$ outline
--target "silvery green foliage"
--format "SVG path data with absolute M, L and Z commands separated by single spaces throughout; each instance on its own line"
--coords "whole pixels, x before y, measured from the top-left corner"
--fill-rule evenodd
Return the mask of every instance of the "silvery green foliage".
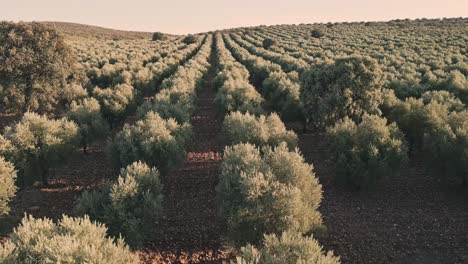
M 263 102 L 263 98 L 249 82 L 249 72 L 245 67 L 234 59 L 229 50 L 226 49 L 225 45 L 220 33 L 218 33 L 215 40 L 217 57 L 220 69 L 216 77 L 217 88 L 219 89 L 215 99 L 221 110 L 226 113 L 233 111 L 237 111 L 255 113 L 262 113 L 261 105 Z
M 2 157 L 0 155 L 0 216 L 5 215 L 3 214 L 8 214 L 10 210 L 9 205 L 10 200 L 14 197 L 17 189 L 15 183 L 17 175 L 14 167 L 12 163 L 8 162 Z
M 86 148 L 91 144 L 97 140 L 105 138 L 109 134 L 110 130 L 107 121 L 103 118 L 100 107 L 99 103 L 96 99 L 92 98 L 85 98 L 79 101 L 73 101 L 67 114 L 68 118 L 73 121 L 77 123 L 79 127 L 80 139 L 80 144 L 83 148 L 86 154 Z
M 297 72 L 292 72 L 288 74 L 281 71 L 274 71 L 276 72 L 271 72 L 267 79 L 264 80 L 262 86 L 263 93 L 269 104 L 273 109 L 282 115 L 283 120 L 300 120 L 302 117 L 302 108 L 300 102 L 300 86 Z
M 210 66 L 208 59 L 210 52 L 211 43 L 212 39 L 212 35 L 208 35 L 200 49 L 196 55 L 182 66 L 179 66 L 175 72 L 170 76 L 162 81 L 161 90 L 155 95 L 153 100 L 145 103 L 138 108 L 137 112 L 140 117 L 144 116 L 147 112 L 152 111 L 157 113 L 165 119 L 172 118 L 181 123 L 188 122 L 195 109 L 195 104 L 196 90 L 203 81 L 203 77 L 207 72 Z
M 132 253 L 121 238 L 114 242 L 114 238 L 107 238 L 107 228 L 101 224 L 91 222 L 87 216 L 83 218 L 74 218 L 65 216 L 55 225 L 52 220 L 46 219 L 35 219 L 31 216 L 25 216 L 22 221 L 20 226 L 16 228 L 4 245 L 0 245 L 0 263 L 9 264 L 21 263 L 25 264 L 48 263 L 113 263 L 118 264 L 139 263 L 138 257 Z
M 87 86 L 89 89 L 96 86 L 103 87 L 111 87 L 125 83 L 133 86 L 141 94 L 146 95 L 150 95 L 154 94 L 161 81 L 171 75 L 178 67 L 182 63 L 189 59 L 199 48 L 203 39 L 198 37 L 196 43 L 188 45 L 182 42 L 183 37 L 169 37 L 163 41 L 152 42 L 145 39 L 123 40 L 95 40 L 89 39 L 85 41 L 74 41 L 73 44 L 84 72 L 85 72 L 89 80 Z
M 423 99 L 417 99 L 412 97 L 408 97 L 403 101 L 398 101 L 391 107 L 389 112 L 387 116 L 389 120 L 397 123 L 399 128 L 403 131 L 409 144 L 409 148 L 412 150 L 419 149 L 422 147 L 424 133 L 428 130 L 429 123 L 428 120 L 429 116 L 425 105 Z
M 189 122 L 192 113 L 194 109 L 194 100 L 193 96 L 185 93 L 179 94 L 174 92 L 170 92 L 167 88 L 158 93 L 153 101 L 148 101 L 143 103 L 137 110 L 137 116 L 140 118 L 144 117 L 148 112 L 152 111 L 159 114 L 161 117 L 166 119 L 173 118 L 178 122 L 181 123 Z
M 447 107 L 448 111 L 457 111 L 457 112 L 461 111 L 465 109 L 465 105 L 453 94 L 447 91 L 429 91 L 424 93 L 421 97 L 426 105 L 432 102 L 436 102 L 443 105 Z
M 240 264 L 282 264 L 286 263 L 307 264 L 337 264 L 341 263 L 339 257 L 334 256 L 332 251 L 325 253 L 317 241 L 312 237 L 302 236 L 301 234 L 289 232 L 284 232 L 279 236 L 273 234 L 264 236 L 262 248 L 258 249 L 250 244 L 241 248 L 241 254 L 235 263 Z
M 381 114 L 379 107 L 383 102 L 382 95 L 382 89 L 385 82 L 384 75 L 377 62 L 370 57 L 354 56 L 342 58 L 336 59 L 334 64 L 315 65 L 301 76 L 301 100 L 304 107 L 305 115 L 309 122 L 317 127 L 322 128 L 332 125 L 337 121 L 345 117 L 349 117 L 356 122 L 360 122 L 364 114 Z
M 381 178 L 385 176 L 389 176 L 397 172 L 402 164 L 407 161 L 407 146 L 403 134 L 398 128 L 395 123 L 387 124 L 387 119 L 374 115 L 364 115 L 361 123 L 357 124 L 351 119 L 346 117 L 327 129 L 327 136 L 333 161 L 336 167 L 336 180 L 341 183 L 345 184 L 357 189 L 366 188 L 373 185 Z
M 77 125 L 66 118 L 55 120 L 46 117 L 35 113 L 26 112 L 20 121 L 11 126 L 7 126 L 4 130 L 3 136 L 0 137 L 0 154 L 13 163 L 18 171 L 18 179 L 21 184 L 30 184 L 42 180 L 44 184 L 47 184 L 48 172 L 50 168 L 61 165 L 70 155 L 75 149 L 79 133 L 79 129 Z
M 261 57 L 274 63 L 280 66 L 284 71 L 288 72 L 295 71 L 302 72 L 308 66 L 307 62 L 300 58 L 296 58 L 290 55 L 285 52 L 279 53 L 272 51 L 276 46 L 270 46 L 270 50 L 265 49 L 261 47 L 263 43 L 258 43 L 258 46 L 251 43 L 248 41 L 253 41 L 245 34 L 230 33 L 230 35 L 235 42 L 240 46 L 245 49 L 252 54 Z
M 467 162 L 466 150 L 468 141 L 467 137 L 468 117 L 464 104 L 450 93 L 446 91 L 431 91 L 423 94 L 421 99 L 417 99 L 410 97 L 402 101 L 397 100 L 391 107 L 388 115 L 389 119 L 395 121 L 404 133 L 409 142 L 411 150 L 421 150 L 430 170 L 444 181 L 466 188 L 468 180 L 466 176 L 468 171 L 466 166 Z
M 268 116 L 261 115 L 257 117 L 248 113 L 244 114 L 237 112 L 233 112 L 225 117 L 223 124 L 223 133 L 228 141 L 227 143 L 231 145 L 241 143 L 249 143 L 258 146 L 277 146 L 284 141 L 291 150 L 297 146 L 298 139 L 296 134 L 292 131 L 288 131 L 278 115 L 274 112 Z
M 142 162 L 135 162 L 121 170 L 119 178 L 116 182 L 97 191 L 89 192 L 84 192 L 80 198 L 76 209 L 78 213 L 89 215 L 91 219 L 104 223 L 109 226 L 109 233 L 116 236 L 121 234 L 129 245 L 134 247 L 141 246 L 143 242 L 148 236 L 157 226 L 162 213 L 162 186 L 159 172 L 155 167 L 151 168 Z
M 322 189 L 313 171 L 313 167 L 305 162 L 298 150 L 290 151 L 284 143 L 274 148 L 265 148 L 261 150 L 250 144 L 239 144 L 225 149 L 221 175 L 217 190 L 222 215 L 227 223 L 228 239 L 239 245 L 246 242 L 255 243 L 260 241 L 264 233 L 271 233 L 280 234 L 284 231 L 291 231 L 305 233 L 311 231 L 322 224 L 322 218 L 318 210 L 322 197 Z
M 231 34 L 233 41 L 226 36 L 226 40 L 234 54 L 248 66 L 254 77 L 256 85 L 262 88 L 262 93 L 267 101 L 269 107 L 278 112 L 284 120 L 303 120 L 302 107 L 299 98 L 300 90 L 299 77 L 298 72 L 302 72 L 307 65 L 305 61 L 290 56 L 284 53 L 278 54 L 270 50 L 265 50 L 257 48 L 263 44 L 260 40 L 257 47 L 253 46 L 249 41 L 255 41 L 247 35 L 240 36 L 235 34 Z
M 238 38 L 235 42 L 227 35 L 223 35 L 225 43 L 235 57 L 240 61 L 246 65 L 252 75 L 252 80 L 255 85 L 262 88 L 262 92 L 266 99 L 269 106 L 275 110 L 286 120 L 303 120 L 302 106 L 299 99 L 300 87 L 298 73 L 294 71 L 285 73 L 279 65 L 271 61 L 263 59 L 264 58 L 252 54 L 261 54 L 259 53 L 250 54 L 245 48 L 236 42 L 243 41 Z M 303 61 L 297 64 L 292 64 L 287 59 L 288 63 L 282 65 L 288 65 L 297 70 L 304 68 Z M 271 55 L 273 53 L 269 51 L 264 51 Z M 270 57 L 266 56 L 270 59 L 277 56 Z
M 440 111 L 430 111 L 436 114 L 431 120 L 431 129 L 424 134 L 424 155 L 427 161 L 428 166 L 432 172 L 444 181 L 454 182 L 463 187 L 468 194 L 468 110 L 458 112 L 453 112 L 449 113 Z
M 224 81 L 217 94 L 215 99 L 217 104 L 218 104 L 223 112 L 227 113 L 233 111 L 240 111 L 245 112 L 258 113 L 262 112 L 261 107 L 263 99 L 259 93 L 255 89 L 247 80 L 236 79 L 232 78 L 228 78 L 228 79 Z
M 74 101 L 78 101 L 84 99 L 88 97 L 88 93 L 86 89 L 84 88 L 79 84 L 72 83 L 64 87 L 64 88 L 61 95 L 61 99 L 64 103 L 68 105 Z
M 118 133 L 110 146 L 111 153 L 116 163 L 120 166 L 125 166 L 136 161 L 143 161 L 152 166 L 157 166 L 160 171 L 165 174 L 172 168 L 184 160 L 185 156 L 185 147 L 191 135 L 191 127 L 189 123 L 179 124 L 173 119 L 163 119 L 156 113 L 149 111 L 144 118 L 131 125 L 126 124 L 120 133 Z
M 93 91 L 93 95 L 99 102 L 101 106 L 102 112 L 105 117 L 109 123 L 114 124 L 124 118 L 129 108 L 133 104 L 134 96 L 134 90 L 132 86 L 128 84 L 118 84 L 117 86 L 102 89 L 96 86 Z
M 386 106 L 389 120 L 396 122 L 401 130 L 404 132 L 409 144 L 411 150 L 420 149 L 423 147 L 424 134 L 430 131 L 442 121 L 447 124 L 447 117 L 450 112 L 459 112 L 465 110 L 465 105 L 451 93 L 446 91 L 432 91 L 423 93 L 422 98 L 417 99 L 412 97 L 408 97 L 403 101 L 397 100 L 389 106 Z
M 21 22 L 17 23 L 2 21 L 0 25 L 0 56 L 1 60 L 0 71 L 0 95 L 2 111 L 6 110 L 16 113 L 23 113 L 29 111 L 35 111 L 43 113 L 54 111 L 60 98 L 61 90 L 79 75 L 75 66 L 76 62 L 74 54 L 59 32 L 49 25 L 34 22 L 30 23 Z

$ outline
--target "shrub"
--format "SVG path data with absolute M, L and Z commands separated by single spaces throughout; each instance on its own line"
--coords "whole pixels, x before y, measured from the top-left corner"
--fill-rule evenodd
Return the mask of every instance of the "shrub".
M 322 38 L 320 37 L 324 36 L 324 34 L 322 30 L 318 29 L 313 29 L 311 32 L 311 36 L 314 38 Z
M 322 128 L 332 125 L 337 121 L 347 116 L 356 122 L 360 122 L 364 114 L 380 114 L 379 106 L 382 102 L 382 87 L 384 83 L 384 76 L 382 71 L 376 61 L 369 57 L 354 56 L 337 59 L 334 64 L 317 65 L 302 74 L 301 99 L 304 106 L 305 116 L 309 121 L 317 127 Z
M 463 186 L 468 194 L 468 110 L 458 112 L 452 112 L 447 116 L 447 120 L 440 119 L 434 122 L 431 128 L 424 135 L 424 153 L 428 166 L 434 174 L 440 177 L 445 181 L 450 180 Z
M 322 198 L 322 192 L 321 187 L 311 165 L 305 163 L 303 158 L 297 150 L 290 152 L 285 144 L 272 148 L 264 148 L 262 153 L 254 145 L 246 144 L 239 144 L 225 149 L 221 175 L 217 190 L 223 216 L 226 220 L 229 239 L 237 244 L 250 243 L 256 243 L 260 241 L 264 233 L 272 233 L 279 234 L 287 230 L 304 233 L 311 231 L 323 223 L 318 208 Z
M 84 99 L 88 97 L 88 93 L 87 90 L 80 85 L 78 84 L 72 84 L 65 86 L 65 87 L 62 92 L 61 97 L 63 102 L 67 105 L 74 101 L 76 101 Z
M 13 162 L 18 170 L 19 181 L 24 185 L 33 183 L 41 179 L 44 185 L 48 185 L 48 175 L 49 169 L 55 166 L 61 165 L 74 150 L 78 135 L 78 126 L 73 122 L 69 121 L 65 118 L 57 120 L 52 120 L 38 114 L 26 112 L 20 121 L 13 125 L 5 128 L 3 136 L 0 140 L 0 155 L 4 156 L 9 160 Z
M 193 35 L 188 35 L 181 41 L 188 45 L 192 44 L 197 42 L 197 38 Z
M 270 73 L 268 78 L 264 80 L 262 85 L 264 97 L 268 99 L 269 106 L 281 114 L 283 119 L 296 121 L 302 119 L 302 111 L 299 98 L 300 94 L 300 87 L 299 83 L 292 80 L 288 75 L 281 71 L 277 71 Z
M 69 119 L 75 122 L 79 125 L 80 144 L 83 148 L 84 153 L 87 153 L 87 147 L 92 143 L 99 139 L 105 138 L 109 133 L 109 128 L 108 124 L 104 119 L 102 115 L 100 110 L 100 106 L 97 100 L 93 98 L 86 98 L 78 102 L 74 101 L 71 105 L 67 115 Z
M 111 235 L 117 235 L 122 234 L 128 244 L 132 246 L 141 246 L 143 242 L 157 225 L 162 213 L 162 187 L 159 172 L 156 168 L 151 168 L 141 162 L 135 162 L 122 170 L 118 179 L 112 186 L 106 186 L 101 191 L 84 192 L 78 201 L 77 212 L 81 214 L 88 214 L 91 219 L 107 224 Z
M 461 111 L 465 109 L 465 105 L 461 102 L 461 100 L 457 98 L 451 93 L 447 91 L 429 91 L 422 94 L 423 103 L 427 105 L 428 104 L 432 102 L 436 102 L 443 105 L 447 107 L 448 111 Z
M 156 113 L 152 112 L 148 112 L 144 118 L 138 121 L 133 125 L 125 125 L 122 131 L 117 134 L 111 145 L 111 152 L 114 159 L 119 166 L 125 166 L 139 160 L 146 162 L 149 166 L 157 166 L 163 174 L 167 173 L 169 169 L 183 161 L 185 157 L 185 146 L 190 137 L 191 131 L 190 125 L 186 123 L 182 124 L 178 124 L 174 119 L 170 119 L 166 120 L 162 118 Z
M 298 139 L 295 133 L 287 130 L 284 124 L 276 113 L 266 116 L 262 115 L 257 117 L 248 113 L 244 114 L 237 112 L 233 112 L 226 116 L 223 123 L 223 132 L 229 144 L 250 143 L 259 146 L 276 146 L 283 142 L 285 142 L 291 150 L 296 147 Z
M 272 46 L 276 44 L 275 40 L 274 40 L 270 38 L 265 38 L 262 43 L 263 48 L 268 49 Z
M 133 86 L 126 84 L 120 84 L 111 88 L 101 89 L 98 87 L 94 88 L 93 92 L 93 96 L 98 100 L 101 106 L 102 112 L 109 123 L 109 124 L 113 125 L 124 118 L 133 102 L 134 98 L 133 91 Z
M 0 155 L 0 212 L 0 216 L 1 216 L 10 212 L 9 204 L 10 200 L 14 197 L 17 189 L 15 185 L 16 176 L 16 172 L 14 167 L 12 163 L 8 162 L 2 157 Z
M 263 247 L 259 250 L 250 244 L 242 248 L 241 249 L 241 256 L 237 258 L 237 264 L 277 264 L 290 263 L 313 264 L 337 264 L 341 263 L 339 257 L 333 256 L 333 252 L 330 251 L 324 255 L 323 249 L 315 239 L 311 237 L 304 237 L 299 234 L 287 232 L 283 232 L 279 237 L 274 234 L 264 236 Z
M 449 113 L 453 111 L 458 112 L 462 111 L 465 108 L 462 102 L 447 91 L 431 91 L 423 94 L 421 99 L 416 99 L 411 97 L 407 98 L 404 102 L 398 101 L 391 107 L 388 116 L 389 120 L 396 122 L 404 133 L 409 143 L 410 149 L 412 151 L 423 147 L 424 134 L 438 126 L 447 123 Z
M 105 226 L 91 222 L 87 216 L 83 218 L 73 218 L 65 216 L 56 225 L 50 219 L 35 219 L 31 216 L 26 216 L 22 221 L 20 226 L 14 230 L 6 244 L 0 247 L 0 263 L 10 264 L 19 263 L 29 264 L 40 263 L 114 263 L 116 264 L 139 263 L 138 257 L 130 252 L 130 251 L 123 241 L 119 238 L 115 243 L 113 238 L 107 238 L 106 235 L 107 230 Z
M 395 106 L 401 102 L 396 96 L 394 91 L 391 89 L 383 89 L 382 92 L 382 103 L 380 106 L 380 108 L 384 116 L 388 116 Z
M 468 78 L 466 77 L 466 73 L 464 74 L 462 73 L 458 70 L 453 70 L 449 74 L 444 81 L 444 83 L 448 90 L 453 92 L 454 93 L 466 104 L 468 104 Z
M 0 87 L 4 88 L 2 105 L 8 110 L 15 113 L 31 111 L 48 112 L 55 110 L 61 91 L 68 81 L 73 80 L 76 76 L 75 60 L 72 52 L 58 32 L 49 26 L 39 23 L 13 23 L 2 21 L 0 24 L 0 57 L 3 61 L 0 65 Z
M 158 32 L 154 32 L 152 36 L 152 41 L 156 41 L 163 40 L 167 39 L 167 37 L 164 33 Z
M 225 81 L 218 91 L 215 99 L 221 110 L 226 113 L 233 111 L 238 111 L 256 113 L 262 113 L 261 105 L 264 99 L 261 96 L 249 82 L 245 80 L 229 78 Z
M 357 189 L 367 188 L 375 184 L 380 177 L 389 176 L 397 172 L 403 162 L 407 161 L 407 146 L 402 134 L 395 123 L 387 125 L 387 119 L 372 115 L 365 115 L 361 123 L 357 125 L 349 118 L 345 118 L 327 129 L 327 137 L 329 144 L 333 161 L 336 167 L 336 180 L 340 183 L 345 184 Z
M 137 110 L 137 114 L 139 118 L 143 118 L 148 112 L 152 111 L 159 114 L 164 119 L 174 118 L 178 123 L 182 123 L 189 122 L 192 114 L 194 110 L 194 98 L 191 94 L 185 93 L 179 93 L 172 91 L 169 89 L 164 89 L 158 93 L 153 101 L 148 101 L 142 104 Z
M 422 99 L 416 99 L 411 97 L 402 102 L 400 101 L 394 105 L 390 112 L 388 116 L 389 120 L 397 123 L 399 128 L 403 131 L 409 144 L 410 150 L 412 151 L 421 147 L 423 142 L 423 137 L 424 133 L 428 128 L 429 123 L 427 112 L 424 103 Z

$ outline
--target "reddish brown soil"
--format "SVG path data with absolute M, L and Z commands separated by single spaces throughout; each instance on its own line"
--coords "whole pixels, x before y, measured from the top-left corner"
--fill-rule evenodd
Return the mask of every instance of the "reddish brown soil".
M 437 181 L 434 177 L 428 176 L 420 158 L 416 157 L 412 159 L 408 165 L 403 168 L 399 176 L 382 181 L 373 191 L 357 192 L 348 190 L 337 186 L 330 180 L 332 164 L 328 161 L 326 151 L 327 147 L 322 134 L 309 133 L 300 135 L 300 147 L 307 161 L 314 164 L 315 170 L 323 185 L 324 195 L 320 210 L 324 218 L 324 222 L 328 229 L 328 236 L 319 239 L 326 250 L 333 250 L 335 254 L 341 256 L 343 263 L 468 263 L 468 201 L 464 196 L 455 192 Z
M 207 82 L 202 91 L 199 92 L 197 102 L 197 110 L 191 120 L 194 135 L 192 145 L 186 157 L 185 163 L 178 169 L 171 172 L 162 179 L 164 186 L 164 207 L 165 215 L 152 242 L 140 254 L 145 263 L 218 263 L 229 258 L 228 254 L 223 249 L 223 234 L 225 229 L 218 214 L 215 188 L 218 182 L 218 178 L 222 158 L 223 144 L 221 136 L 221 118 L 218 117 L 214 100 L 215 94 L 213 80 L 216 73 L 213 69 L 207 76 Z M 211 62 L 215 64 L 213 56 Z
M 59 218 L 64 214 L 70 215 L 74 215 L 73 210 L 76 199 L 82 191 L 94 188 L 100 185 L 107 179 L 112 179 L 117 173 L 112 169 L 112 165 L 104 152 L 104 148 L 105 142 L 101 142 L 88 149 L 89 155 L 78 154 L 62 167 L 51 171 L 51 177 L 48 187 L 29 187 L 18 191 L 10 206 L 12 210 L 7 220 L 7 224 L 1 225 L 0 236 L 4 236 L 11 231 L 13 226 L 16 226 L 25 213 L 31 214 L 36 217 L 47 217 L 55 220 Z
M 191 121 L 193 128 L 194 135 L 190 150 L 183 165 L 162 178 L 164 186 L 164 208 L 165 214 L 157 231 L 154 235 L 154 239 L 147 244 L 145 248 L 137 252 L 140 256 L 143 263 L 220 263 L 233 257 L 223 249 L 223 233 L 225 229 L 218 215 L 215 186 L 217 185 L 224 144 L 221 137 L 221 117 L 217 115 L 216 107 L 214 101 L 215 94 L 213 80 L 216 73 L 214 68 L 208 75 L 206 84 L 198 97 L 198 108 Z M 77 155 L 62 167 L 51 172 L 50 184 L 47 188 L 37 187 L 32 187 L 20 190 L 11 204 L 12 212 L 6 221 L 0 221 L 0 242 L 6 239 L 6 235 L 13 230 L 25 213 L 29 213 L 36 217 L 48 217 L 55 220 L 59 219 L 63 214 L 74 215 L 73 209 L 77 199 L 82 191 L 98 187 L 106 180 L 114 180 L 119 172 L 113 168 L 110 161 L 104 151 L 105 142 L 102 142 L 88 149 L 89 155 Z M 18 118 L 14 116 L 2 115 L 0 119 L 0 129 Z M 113 134 L 122 129 L 122 124 L 113 130 Z M 134 122 L 134 118 L 128 117 L 126 123 Z M 212 63 L 216 62 L 212 54 Z

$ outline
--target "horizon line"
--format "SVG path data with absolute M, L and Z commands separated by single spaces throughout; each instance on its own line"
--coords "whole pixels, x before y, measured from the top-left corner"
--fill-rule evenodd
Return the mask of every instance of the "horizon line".
M 154 31 L 147 31 L 131 29 L 122 29 L 106 26 L 94 24 L 88 24 L 84 22 L 65 21 L 31 20 L 0 20 L 0 21 L 4 21 L 17 23 L 21 22 L 30 23 L 34 22 L 41 23 L 63 23 L 76 24 L 86 26 L 98 27 L 103 29 L 121 31 L 127 32 L 144 33 L 149 33 L 160 32 L 165 34 L 176 35 L 181 35 L 200 34 L 209 32 L 214 31 L 220 31 L 239 28 L 247 28 L 265 26 L 299 25 L 301 24 L 312 25 L 316 24 L 321 25 L 325 24 L 360 23 L 368 23 L 366 22 L 383 23 L 390 22 L 398 20 L 408 20 L 412 21 L 425 20 L 438 20 L 461 19 L 468 19 L 468 17 L 460 16 L 454 17 L 431 17 L 401 18 L 397 18 L 377 20 L 349 20 L 321 22 L 298 22 L 294 23 L 272 24 L 241 25 L 232 27 L 214 29 L 193 33 L 180 34 L 176 33 L 166 32 L 156 30 Z

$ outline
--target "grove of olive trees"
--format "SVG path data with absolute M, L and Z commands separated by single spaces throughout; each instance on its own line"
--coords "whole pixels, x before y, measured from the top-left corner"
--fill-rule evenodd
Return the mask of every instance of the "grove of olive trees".
M 364 263 L 423 262 L 422 252 L 434 252 L 434 262 L 466 263 L 468 259 L 465 249 L 467 232 L 461 228 L 466 221 L 465 195 L 468 191 L 468 95 L 467 18 L 260 26 L 186 35 L 115 31 L 73 24 L 0 22 L 0 263 L 243 263 L 273 264 L 280 263 Z

